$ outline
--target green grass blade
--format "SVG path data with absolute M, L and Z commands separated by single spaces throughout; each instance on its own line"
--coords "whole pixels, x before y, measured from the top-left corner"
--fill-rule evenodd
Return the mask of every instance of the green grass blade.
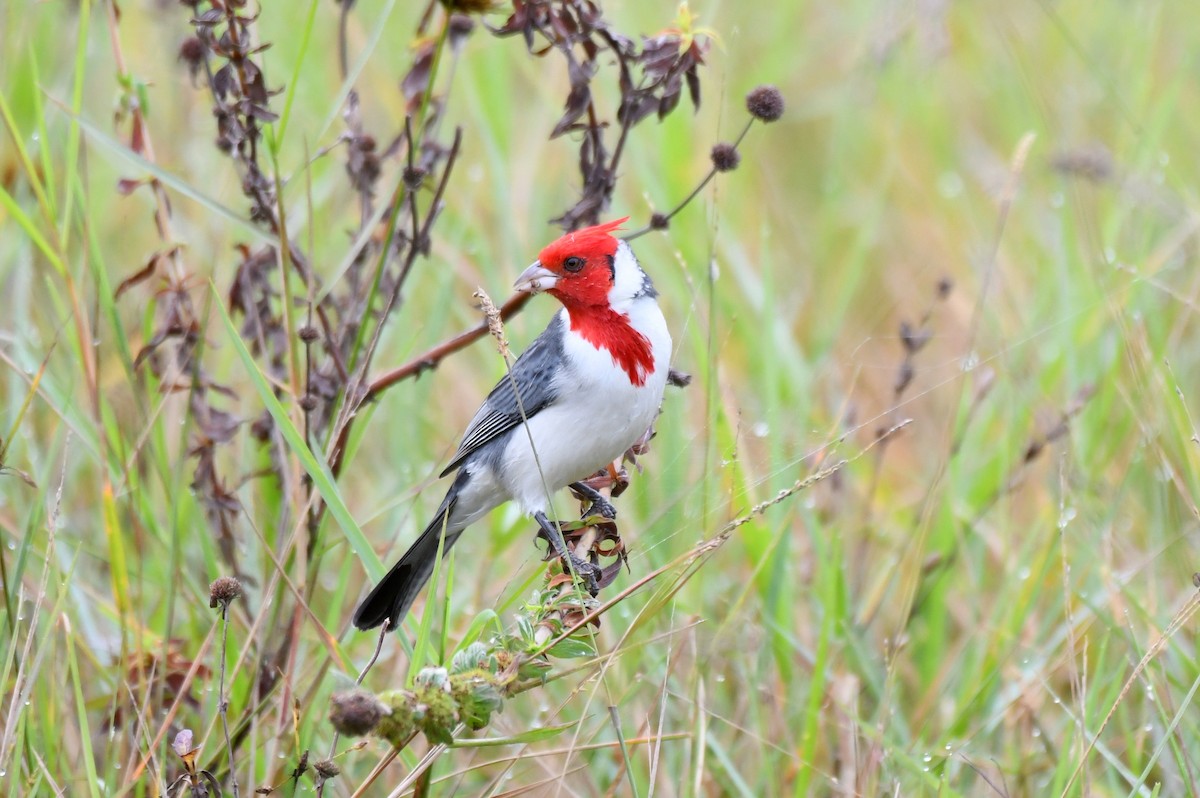
M 132 165 L 149 173 L 165 186 L 173 190 L 182 196 L 193 201 L 214 214 L 234 224 L 241 233 L 248 235 L 260 242 L 277 245 L 277 239 L 234 210 L 204 193 L 194 186 L 145 158 L 111 136 L 99 126 L 85 118 L 74 114 L 56 101 L 61 111 L 79 124 L 93 142 L 100 144 L 105 151 L 118 156 Z
M 376 582 L 383 578 L 386 570 L 349 511 L 326 462 L 314 455 L 282 405 L 275 396 L 270 385 L 242 340 L 228 313 L 214 284 L 210 284 L 217 308 L 236 352 L 261 399 L 293 452 L 319 492 L 343 532 L 350 547 L 360 559 L 368 575 Z
M 101 798 L 96 764 L 88 718 L 87 706 L 84 696 L 76 651 L 75 631 L 68 623 L 64 627 L 70 674 L 77 712 L 78 733 L 82 749 L 81 753 L 84 763 L 88 785 L 92 798 Z
M 297 88 L 301 74 L 301 69 L 308 51 L 318 5 L 318 0 L 311 0 L 295 63 L 285 91 L 284 105 L 278 123 L 275 127 L 275 134 L 272 138 L 273 146 L 277 154 L 278 147 L 283 144 L 290 119 Z

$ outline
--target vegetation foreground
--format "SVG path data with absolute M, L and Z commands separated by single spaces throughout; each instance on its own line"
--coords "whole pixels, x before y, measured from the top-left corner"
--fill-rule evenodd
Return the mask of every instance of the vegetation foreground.
M 1199 10 L 1170 3 L 597 3 L 581 0 L 248 3 L 243 0 L 14 1 L 0 5 L 0 786 L 6 795 L 936 795 L 1167 796 L 1200 794 L 1199 566 L 1200 390 L 1197 133 Z M 434 514 L 459 429 L 554 309 L 508 290 L 542 245 L 566 230 L 622 217 L 676 340 L 671 380 L 654 438 L 638 446 L 624 472 L 595 481 L 620 514 L 569 525 L 566 543 L 606 569 L 595 600 L 549 562 L 532 522 L 507 505 L 469 528 L 396 635 L 354 631 L 353 608 Z M 581 506 L 564 491 L 556 515 L 577 518 Z

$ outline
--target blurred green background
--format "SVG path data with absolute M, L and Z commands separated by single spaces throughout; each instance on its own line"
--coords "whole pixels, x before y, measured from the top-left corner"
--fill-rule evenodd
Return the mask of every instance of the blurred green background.
M 797 480 L 846 459 L 843 469 L 749 520 L 680 584 L 670 571 L 604 615 L 597 660 L 555 662 L 563 677 L 511 699 L 484 736 L 527 736 L 518 745 L 453 748 L 433 765 L 432 795 L 1200 795 L 1196 600 L 1200 349 L 1196 344 L 1200 9 L 1184 2 L 879 2 L 695 3 L 690 10 L 716 38 L 702 73 L 703 104 L 633 130 L 610 212 L 639 224 L 685 196 L 708 169 L 710 146 L 741 131 L 748 89 L 775 83 L 788 103 L 782 121 L 750 130 L 737 171 L 721 176 L 663 232 L 641 237 L 634 248 L 657 284 L 690 388 L 669 391 L 653 447 L 619 506 L 631 563 L 608 596 L 677 558 Z M 202 767 L 227 768 L 216 707 L 219 633 L 206 585 L 229 570 L 191 484 L 187 398 L 161 394 L 127 363 L 153 331 L 154 281 L 112 300 L 113 289 L 161 249 L 150 191 L 120 196 L 117 180 L 151 175 L 127 156 L 130 98 L 139 98 L 173 209 L 173 230 L 205 321 L 203 367 L 238 393 L 220 406 L 252 420 L 263 407 L 211 301 L 227 294 L 249 227 L 196 200 L 201 194 L 244 216 L 248 208 L 231 161 L 215 148 L 210 97 L 177 58 L 189 12 L 177 3 L 124 0 L 118 23 L 106 4 L 12 0 L 0 6 L 0 86 L 6 110 L 0 156 L 0 433 L 7 472 L 0 476 L 5 602 L 0 630 L 0 790 L 12 794 L 156 795 L 182 768 L 168 745 L 178 727 L 194 729 Z M 471 293 L 480 286 L 498 300 L 556 229 L 547 223 L 577 198 L 576 144 L 548 138 L 568 90 L 559 62 L 477 28 L 436 87 L 465 137 L 428 258 L 419 261 L 375 358 L 377 370 L 401 363 L 480 319 Z M 255 706 L 256 668 L 291 618 L 275 562 L 293 529 L 278 527 L 279 488 L 239 478 L 267 462 L 262 447 L 245 433 L 221 449 L 219 464 L 245 509 L 235 524 L 248 593 L 229 613 L 229 718 L 250 724 L 236 763 L 242 792 L 286 783 L 302 752 L 329 749 L 328 694 L 351 683 L 373 652 L 374 636 L 346 630 L 367 578 L 335 523 L 324 523 L 321 575 L 278 690 Z M 348 507 L 383 560 L 390 562 L 425 523 L 445 489 L 435 479 L 503 363 L 487 340 L 387 392 L 358 423 L 362 441 L 338 484 Z M 265 2 L 256 25 L 268 86 L 283 89 L 296 69 L 292 113 L 277 156 L 291 232 L 324 277 L 333 276 L 359 221 L 341 150 L 302 166 L 342 132 L 335 2 Z M 452 652 L 480 611 L 493 607 L 508 624 L 541 574 L 531 523 L 506 507 L 471 529 L 455 552 L 443 646 Z M 360 0 L 348 20 L 365 128 L 388 142 L 405 116 L 399 81 L 410 65 L 420 4 Z M 632 37 L 673 25 L 675 2 L 603 2 L 613 26 Z M 325 794 L 350 796 L 388 752 L 378 741 L 343 755 Z M 365 682 L 378 690 L 403 684 L 409 661 L 394 637 Z M 546 324 L 554 302 L 538 297 L 507 329 L 518 351 Z M 363 792 L 387 796 L 426 749 L 419 740 Z M 30 171 L 53 193 L 49 215 L 34 192 Z M 540 740 L 530 730 L 575 723 Z

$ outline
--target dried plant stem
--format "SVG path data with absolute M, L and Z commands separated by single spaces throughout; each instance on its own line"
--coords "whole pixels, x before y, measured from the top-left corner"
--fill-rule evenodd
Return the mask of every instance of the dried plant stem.
M 714 165 L 704 177 L 688 195 L 669 212 L 663 215 L 659 220 L 660 226 L 664 226 L 694 200 L 719 171 Z M 650 224 L 623 237 L 625 241 L 631 241 L 659 227 L 655 224 Z M 745 137 L 755 120 L 751 118 L 746 124 L 732 146 L 735 151 Z
M 725 524 L 713 537 L 697 544 L 691 549 L 634 583 L 599 607 L 585 614 L 574 624 L 566 628 L 556 637 L 548 641 L 530 656 L 539 656 L 575 633 L 648 583 L 665 573 L 682 566 L 693 568 L 683 578 L 689 578 L 704 558 L 723 546 L 737 529 L 763 514 L 768 509 L 828 478 L 849 464 L 864 456 L 883 441 L 896 434 L 911 423 L 911 419 L 905 419 L 886 430 L 852 457 L 840 460 L 808 476 L 797 480 L 789 487 L 779 491 L 776 495 L 753 506 L 749 511 Z M 525 691 L 542 683 L 541 679 L 532 682 L 523 683 L 508 691 L 510 695 Z
M 377 327 L 364 355 L 361 367 L 363 374 L 369 366 L 379 342 L 383 325 L 398 300 L 401 289 L 412 268 L 418 255 L 426 253 L 431 229 L 437 218 L 444 193 L 461 147 L 462 139 L 462 128 L 456 128 L 454 140 L 448 154 L 441 178 L 423 223 L 418 227 L 415 192 L 409 193 L 412 210 L 412 239 L 409 243 L 407 256 L 382 314 L 380 323 Z M 332 472 L 336 477 L 340 474 L 352 424 L 358 409 L 365 401 L 373 396 L 370 386 L 365 391 L 355 390 L 348 392 L 339 423 L 336 429 L 336 441 L 330 455 Z
M 382 625 L 377 639 L 377 643 L 372 656 L 360 672 L 355 682 L 356 686 L 361 686 L 367 674 L 378 660 L 386 637 L 391 628 L 390 619 L 385 619 Z M 331 759 L 335 756 L 336 748 L 340 738 L 340 733 L 335 730 L 326 759 Z M 316 786 L 316 793 L 319 798 L 324 795 L 325 777 L 319 777 Z
M 222 639 L 220 649 L 219 710 L 227 750 L 229 771 L 234 797 L 238 798 L 239 790 L 234 763 L 234 752 L 227 718 L 228 703 L 225 690 L 228 629 L 228 604 L 223 604 L 221 612 L 222 630 Z
M 476 341 L 488 335 L 489 331 L 488 321 L 484 321 L 444 341 L 400 366 L 385 372 L 372 380 L 367 387 L 365 399 L 374 399 L 385 390 L 406 379 L 418 376 L 426 371 L 434 369 L 448 356 L 465 348 Z M 500 319 L 507 321 L 521 311 L 532 296 L 526 293 L 519 293 L 512 296 L 499 306 Z
M 1193 591 L 1165 629 L 1153 643 L 1128 677 L 1109 711 L 1093 734 L 1076 767 L 1062 791 L 1061 796 L 1065 798 L 1080 775 L 1090 754 L 1115 713 L 1147 666 L 1153 661 L 1174 635 L 1181 629 L 1200 606 L 1200 591 Z

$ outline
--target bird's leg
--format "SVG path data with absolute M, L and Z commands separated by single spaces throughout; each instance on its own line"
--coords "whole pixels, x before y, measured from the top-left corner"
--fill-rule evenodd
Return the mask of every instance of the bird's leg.
M 544 512 L 539 511 L 534 514 L 535 521 L 539 524 L 541 535 L 545 537 L 559 558 L 567 561 L 571 569 L 583 579 L 584 585 L 591 596 L 595 597 L 599 591 L 598 580 L 602 573 L 602 568 L 579 557 L 569 550 L 566 546 L 561 530 L 550 521 Z
M 615 520 L 617 514 L 616 509 L 601 493 L 584 482 L 574 482 L 568 486 L 573 490 L 584 497 L 591 503 L 582 517 L 586 518 L 598 514 L 610 520 Z

